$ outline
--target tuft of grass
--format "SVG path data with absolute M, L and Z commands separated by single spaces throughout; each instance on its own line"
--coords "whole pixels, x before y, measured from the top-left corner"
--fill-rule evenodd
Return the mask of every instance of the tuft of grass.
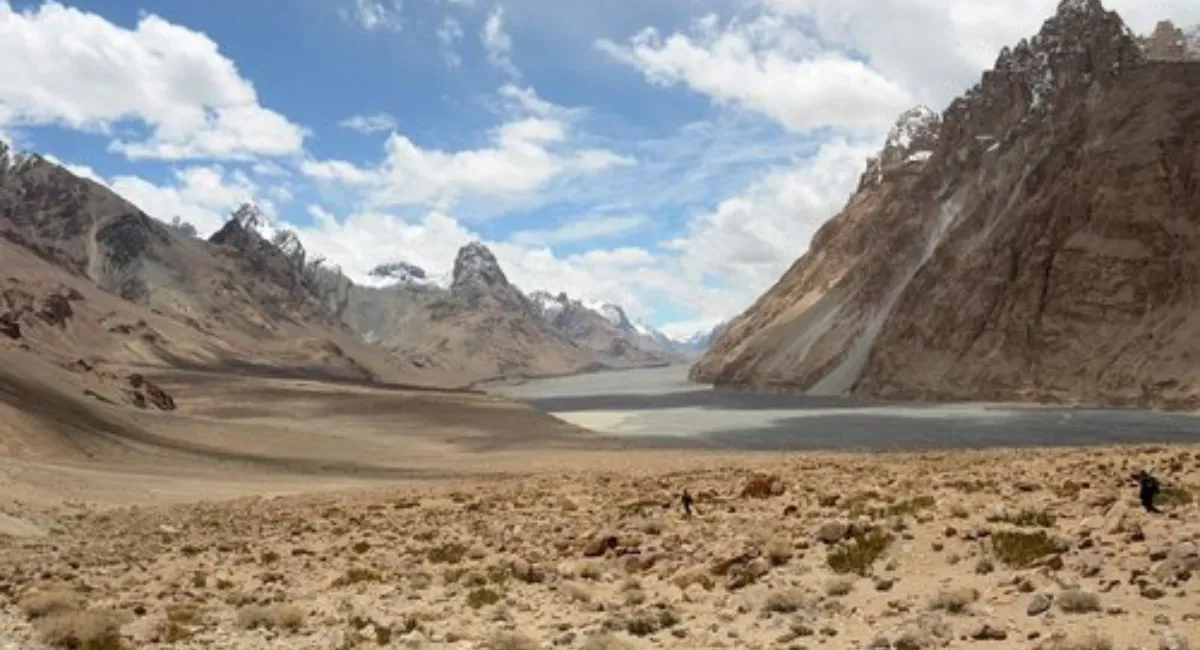
M 381 580 L 380 574 L 372 569 L 361 567 L 352 567 L 339 577 L 332 583 L 332 587 L 343 587 L 366 582 L 377 582 Z
M 805 592 L 795 589 L 773 592 L 768 597 L 764 605 L 764 611 L 784 614 L 793 613 L 801 609 L 806 604 Z
M 123 650 L 124 645 L 121 636 L 122 618 L 118 613 L 107 610 L 83 610 L 52 613 L 41 619 L 38 625 L 38 630 L 43 641 L 50 646 L 70 650 Z
M 1077 483 L 1069 479 L 1058 485 L 1053 486 L 1052 490 L 1057 497 L 1066 499 L 1075 498 L 1081 492 L 1082 487 Z
M 57 589 L 30 594 L 20 600 L 19 606 L 29 619 L 34 620 L 58 614 L 64 614 L 74 612 L 83 608 L 84 603 L 80 594 L 66 589 Z
M 1053 638 L 1038 646 L 1041 650 L 1114 650 L 1114 644 L 1111 639 L 1095 632 L 1085 636 L 1076 638 L 1063 637 Z
M 1043 510 L 1039 510 L 1023 509 L 1015 514 L 1011 514 L 1005 517 L 1004 521 L 1020 527 L 1039 527 L 1046 528 L 1053 527 L 1056 520 L 1053 515 Z
M 634 650 L 634 647 L 628 642 L 609 633 L 602 633 L 591 636 L 582 644 L 581 650 Z
M 430 549 L 426 555 L 428 562 L 435 564 L 460 564 L 466 556 L 468 550 L 465 545 L 454 543 L 450 543 Z
M 489 588 L 479 588 L 468 593 L 466 599 L 467 605 L 473 609 L 477 609 L 497 603 L 500 599 L 499 593 Z
M 997 531 L 991 535 L 991 544 L 993 552 L 996 558 L 1006 565 L 1013 568 L 1025 568 L 1031 565 L 1036 561 L 1052 553 L 1057 549 L 1053 539 L 1042 529 L 1034 532 L 1014 531 Z
M 877 560 L 882 556 L 893 540 L 892 535 L 878 528 L 872 528 L 857 533 L 849 540 L 834 546 L 827 553 L 827 565 L 836 573 L 854 573 L 865 576 Z
M 537 642 L 529 637 L 519 633 L 503 632 L 497 632 L 488 638 L 483 645 L 484 650 L 541 650 L 542 646 Z
M 929 602 L 929 610 L 942 611 L 953 614 L 965 613 L 979 598 L 979 592 L 971 588 L 959 588 L 939 591 Z
M 1100 604 L 1098 596 L 1093 593 L 1076 589 L 1069 589 L 1060 593 L 1056 599 L 1059 609 L 1066 613 L 1087 613 L 1100 611 Z
M 1194 502 L 1193 496 L 1187 489 L 1180 486 L 1162 486 L 1155 500 L 1158 505 L 1174 506 L 1176 507 L 1189 505 Z
M 787 540 L 777 538 L 768 543 L 766 549 L 766 556 L 772 565 L 777 567 L 787 564 L 792 558 L 794 554 L 791 545 Z
M 847 577 L 839 577 L 833 579 L 826 583 L 825 588 L 825 592 L 828 596 L 835 597 L 843 596 L 849 594 L 853 589 L 855 581 Z
M 671 608 L 655 610 L 645 610 L 634 613 L 624 620 L 624 626 L 627 632 L 634 636 L 643 637 L 651 635 L 661 630 L 673 627 L 679 623 L 681 619 Z
M 276 630 L 296 631 L 302 627 L 305 616 L 303 611 L 296 606 L 284 604 L 276 604 L 265 606 L 254 604 L 248 604 L 237 611 L 237 623 L 239 627 L 252 630 L 261 628 Z

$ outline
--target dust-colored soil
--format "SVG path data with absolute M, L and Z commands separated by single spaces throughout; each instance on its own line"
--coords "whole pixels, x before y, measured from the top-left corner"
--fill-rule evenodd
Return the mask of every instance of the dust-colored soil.
M 509 403 L 478 395 L 417 394 L 354 386 L 187 375 L 158 379 L 180 402 L 184 424 L 161 429 L 162 467 L 125 458 L 126 467 L 6 461 L 0 527 L 11 536 L 0 546 L 0 648 L 8 638 L 24 647 L 129 648 L 583 648 L 589 650 L 629 648 L 1179 648 L 1200 637 L 1199 514 L 1190 496 L 1200 491 L 1200 447 L 1022 450 L 873 455 L 736 455 L 613 450 L 609 442 Z M 1165 485 L 1159 516 L 1141 512 L 1128 476 L 1144 466 L 1154 470 Z M 684 517 L 677 496 L 685 488 L 696 497 L 696 516 Z

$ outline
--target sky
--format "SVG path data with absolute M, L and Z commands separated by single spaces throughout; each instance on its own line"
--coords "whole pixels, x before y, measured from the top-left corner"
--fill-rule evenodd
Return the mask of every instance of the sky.
M 183 218 L 207 236 L 243 201 L 257 202 L 276 227 L 293 229 L 312 255 L 322 255 L 359 282 L 378 264 L 404 260 L 439 274 L 450 270 L 457 248 L 477 238 L 492 248 L 509 278 L 525 291 L 543 290 L 622 305 L 631 316 L 679 337 L 707 328 L 746 309 L 804 252 L 817 228 L 841 209 L 899 113 L 918 104 L 941 111 L 993 63 L 1000 49 L 1036 32 L 1058 0 L 126 0 L 0 1 L 0 139 L 42 154 L 108 186 L 157 219 Z M 1200 24 L 1200 1 L 1107 0 L 1137 33 L 1147 33 L 1161 17 L 1186 25 Z

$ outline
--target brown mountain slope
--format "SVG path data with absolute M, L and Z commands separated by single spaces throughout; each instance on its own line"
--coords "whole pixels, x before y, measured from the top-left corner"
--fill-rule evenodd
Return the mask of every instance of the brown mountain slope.
M 345 289 L 334 276 L 292 259 L 235 220 L 212 243 L 188 237 L 160 223 L 100 185 L 35 156 L 12 153 L 0 143 L 0 323 L 12 323 L 5 337 L 59 365 L 85 360 L 86 365 L 198 367 L 272 374 L 298 374 L 405 383 L 455 383 L 454 377 L 436 371 L 418 372 L 391 361 L 341 326 L 338 311 Z
M 1117 15 L 1104 10 L 1096 0 L 1065 0 L 1036 37 L 1000 54 L 994 69 L 936 120 L 929 115 L 918 121 L 936 135 L 925 142 L 890 138 L 879 165 L 874 160 L 845 209 L 818 232 L 810 249 L 693 367 L 691 375 L 697 381 L 898 398 L 1060 400 L 1193 408 L 1200 405 L 1200 318 L 1197 314 L 1200 269 L 1200 63 L 1151 61 Z M 914 130 L 911 115 L 897 129 Z

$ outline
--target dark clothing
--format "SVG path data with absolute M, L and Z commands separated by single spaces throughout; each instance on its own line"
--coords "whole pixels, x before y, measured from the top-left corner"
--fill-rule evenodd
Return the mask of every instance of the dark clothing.
M 692 517 L 692 512 L 693 498 L 687 490 L 684 490 L 681 500 L 686 517 Z
M 1139 484 L 1139 498 L 1143 507 L 1147 512 L 1156 513 L 1160 512 L 1154 505 L 1153 501 L 1160 489 L 1158 481 L 1147 472 L 1142 472 L 1135 476 Z

